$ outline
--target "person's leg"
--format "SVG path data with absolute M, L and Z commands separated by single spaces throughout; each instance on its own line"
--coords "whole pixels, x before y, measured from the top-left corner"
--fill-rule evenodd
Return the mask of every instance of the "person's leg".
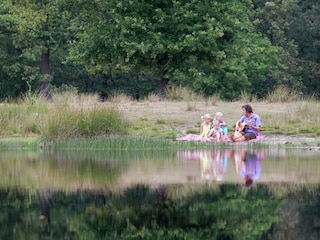
M 238 132 L 238 133 L 232 136 L 231 137 L 231 141 L 235 142 L 239 142 L 247 140 L 246 139 L 244 136 L 245 133 L 243 132 Z
M 246 138 L 244 139 L 248 141 L 256 138 L 256 135 L 255 134 L 251 132 L 248 132 L 243 135 L 243 137 Z
M 221 128 L 223 132 L 224 135 L 228 133 L 228 129 L 227 126 L 221 126 Z
M 246 140 L 244 136 L 240 136 L 242 137 L 234 138 L 235 143 L 236 142 L 241 142 Z
M 220 142 L 221 136 L 220 137 L 220 132 L 216 132 L 216 141 L 219 142 Z
M 223 135 L 222 138 L 223 141 L 228 141 L 229 139 L 228 134 L 228 130 L 227 126 L 223 126 L 221 127 L 223 132 L 222 135 Z

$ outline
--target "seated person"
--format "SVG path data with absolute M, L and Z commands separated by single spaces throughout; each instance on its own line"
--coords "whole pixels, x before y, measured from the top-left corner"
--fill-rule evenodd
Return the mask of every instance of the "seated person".
M 217 112 L 215 115 L 214 121 L 215 120 L 217 120 L 220 124 L 220 126 L 223 132 L 223 138 L 221 139 L 225 140 L 228 140 L 228 130 L 227 125 L 228 125 L 223 119 L 223 113 L 221 112 Z
M 216 120 L 214 120 L 212 126 L 213 124 L 213 128 L 210 131 L 208 135 L 208 136 L 211 140 L 215 140 L 216 142 L 220 142 L 221 138 L 222 140 L 223 131 L 221 127 L 220 126 L 220 122 Z
M 211 129 L 211 116 L 210 114 L 206 114 L 202 116 L 201 117 L 201 118 L 203 121 L 200 126 L 200 135 L 198 139 L 200 141 L 211 141 L 211 140 L 208 135 Z
M 260 129 L 261 125 L 261 121 L 259 115 L 253 113 L 252 107 L 249 104 L 242 106 L 242 109 L 243 115 L 237 123 L 236 130 L 235 134 L 231 136 L 230 137 L 233 142 L 237 142 L 255 139 L 259 134 Z

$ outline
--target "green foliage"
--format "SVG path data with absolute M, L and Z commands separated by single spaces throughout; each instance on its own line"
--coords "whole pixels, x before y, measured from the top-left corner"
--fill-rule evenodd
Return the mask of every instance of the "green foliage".
M 61 239 L 157 239 L 184 239 L 188 240 L 197 239 L 262 239 L 316 239 L 318 235 L 320 206 L 319 189 L 318 185 L 309 186 L 305 185 L 268 185 L 258 184 L 255 188 L 245 189 L 238 185 L 222 184 L 214 188 L 207 186 L 198 186 L 186 195 L 173 198 L 170 193 L 171 190 L 180 186 L 163 185 L 156 188 L 152 188 L 142 185 L 133 186 L 120 193 L 82 191 L 69 193 L 62 191 L 42 190 L 41 194 L 46 194 L 52 203 L 50 211 L 51 215 L 51 222 L 39 221 L 41 210 L 39 199 L 39 191 L 29 191 L 18 189 L 0 189 L 0 196 L 0 222 L 2 226 L 0 232 L 0 239 L 24 239 L 29 240 L 46 239 L 50 240 Z M 273 191 L 284 191 L 277 196 Z
M 79 93 L 99 93 L 103 98 L 107 98 L 119 89 L 134 99 L 142 99 L 159 87 L 159 81 L 189 88 L 193 92 L 208 97 L 215 94 L 224 100 L 238 100 L 244 91 L 258 99 L 263 98 L 279 86 L 284 86 L 303 97 L 311 95 L 319 98 L 319 40 L 318 27 L 319 1 L 285 0 L 267 1 L 262 0 L 246 1 L 205 1 L 200 3 L 196 1 L 152 2 L 124 0 L 120 2 L 115 0 L 105 1 L 92 0 L 66 1 L 48 0 L 46 1 L 5 1 L 0 3 L 0 43 L 0 86 L 1 90 L 0 99 L 10 99 L 26 95 L 30 84 L 35 93 L 40 89 L 40 72 L 41 53 L 50 53 L 50 64 L 52 81 L 50 83 L 58 88 L 64 84 L 75 87 Z M 171 92 L 170 99 L 180 99 L 178 91 L 176 95 Z
M 149 239 L 159 238 L 164 239 L 204 239 L 202 238 L 218 239 L 223 237 L 227 239 L 256 239 L 265 233 L 277 219 L 277 213 L 280 201 L 273 197 L 262 185 L 261 189 L 251 190 L 247 193 L 242 193 L 240 186 L 222 185 L 219 191 L 208 189 L 197 191 L 186 197 L 174 200 L 169 197 L 167 186 L 163 186 L 155 190 L 152 190 L 144 186 L 139 185 L 126 191 L 120 196 L 109 196 L 106 204 L 102 207 L 92 206 L 88 207 L 85 214 L 82 218 L 84 220 L 80 226 L 74 231 L 81 232 L 81 229 L 91 230 L 97 240 L 107 236 L 111 239 L 116 236 L 120 239 L 128 238 L 131 239 L 139 239 L 142 237 Z
M 320 88 L 318 83 L 320 76 L 320 49 L 319 42 L 320 38 L 319 31 L 319 23 L 320 5 L 319 1 L 307 1 L 297 0 L 293 8 L 293 11 L 299 14 L 294 14 L 294 18 L 289 30 L 288 31 L 288 38 L 293 39 L 298 46 L 298 63 L 300 67 L 298 76 L 302 78 L 302 92 L 306 95 L 314 95 L 319 97 Z
M 33 77 L 37 76 L 31 72 L 35 69 L 32 61 L 25 58 L 26 53 L 20 48 L 16 48 L 16 41 L 15 37 L 17 33 L 17 29 L 19 25 L 19 16 L 10 14 L 10 6 L 7 1 L 0 3 L 0 28 L 1 34 L 0 38 L 1 42 L 0 47 L 1 54 L 0 55 L 0 88 L 1 90 L 0 95 L 0 99 L 13 98 L 18 97 L 21 93 L 25 91 L 27 87 L 23 80 L 29 79 L 30 73 Z
M 245 13 L 250 10 L 250 1 L 219 1 L 198 3 L 198 1 L 161 3 L 155 2 L 150 3 L 126 1 L 109 1 L 105 3 L 93 2 L 90 9 L 95 6 L 97 10 L 81 33 L 77 44 L 73 46 L 70 59 L 78 63 L 83 64 L 91 71 L 109 73 L 120 72 L 141 71 L 154 74 L 154 81 L 166 79 L 175 82 L 179 82 L 207 95 L 217 93 L 226 99 L 233 99 L 238 95 L 240 90 L 250 86 L 254 78 L 258 81 L 273 68 L 277 68 L 275 50 L 263 39 L 253 32 L 253 27 Z M 242 84 L 238 90 L 239 80 Z M 251 62 L 257 63 L 248 65 Z M 255 75 L 251 74 L 255 70 Z
M 301 95 L 315 95 L 319 96 L 318 86 L 317 82 L 319 78 L 319 61 L 319 46 L 317 43 L 319 40 L 318 28 L 319 16 L 319 1 L 287 0 L 276 0 L 267 2 L 263 0 L 254 0 L 255 14 L 252 19 L 258 31 L 262 33 L 265 37 L 269 39 L 273 46 L 278 46 L 282 48 L 279 52 L 279 57 L 283 66 L 280 72 L 276 72 L 277 80 L 277 85 L 284 85 L 291 90 L 296 91 Z
M 83 109 L 77 110 L 70 109 L 68 106 L 64 108 L 58 109 L 50 114 L 48 117 L 47 123 L 43 127 L 42 132 L 44 137 L 50 139 L 57 139 L 85 137 L 90 137 L 102 135 L 122 135 L 127 133 L 128 125 L 124 120 L 122 120 L 118 112 L 113 109 L 104 109 L 94 108 L 87 110 Z

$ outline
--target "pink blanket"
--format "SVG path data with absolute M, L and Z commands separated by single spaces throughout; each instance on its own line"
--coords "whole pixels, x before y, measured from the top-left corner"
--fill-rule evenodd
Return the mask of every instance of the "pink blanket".
M 256 139 L 253 139 L 248 142 L 252 142 L 259 141 L 265 138 L 267 136 L 265 135 L 258 135 Z
M 212 141 L 204 139 L 199 140 L 199 135 L 195 134 L 188 134 L 188 135 L 178 138 L 175 139 L 178 141 L 193 141 L 208 142 L 217 142 L 214 140 Z M 231 140 L 227 139 L 229 140 L 221 140 L 221 142 L 228 142 Z
M 199 135 L 195 134 L 188 134 L 188 135 L 178 138 L 175 139 L 178 141 L 198 141 L 199 137 Z M 266 135 L 260 135 L 255 139 L 253 139 L 247 142 L 252 142 L 259 141 L 265 138 Z M 229 139 L 227 140 L 223 140 L 220 142 L 232 142 Z M 201 140 L 201 142 L 209 142 L 211 141 L 205 140 Z M 237 143 L 242 143 L 240 142 L 239 142 Z M 215 142 L 214 140 L 213 142 Z
M 195 134 L 188 134 L 188 135 L 178 138 L 175 139 L 178 141 L 197 141 L 199 139 L 199 135 Z

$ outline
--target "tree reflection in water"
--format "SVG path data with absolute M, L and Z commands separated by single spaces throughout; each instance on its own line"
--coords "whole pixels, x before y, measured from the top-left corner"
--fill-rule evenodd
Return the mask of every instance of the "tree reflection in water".
M 319 230 L 319 220 L 320 207 L 319 188 L 307 186 L 291 186 L 290 191 L 286 190 L 289 186 L 269 186 L 259 183 L 250 188 L 245 188 L 240 184 L 234 184 L 204 185 L 193 188 L 180 185 L 162 185 L 157 188 L 153 188 L 143 185 L 132 186 L 122 193 L 82 192 L 71 193 L 57 192 L 51 193 L 52 206 L 51 211 L 51 220 L 48 225 L 43 225 L 38 217 L 41 210 L 41 194 L 40 199 L 35 195 L 19 190 L 1 190 L 1 209 L 0 218 L 1 224 L 0 239 L 161 239 L 286 239 L 317 239 Z
M 291 164 L 284 162 L 283 157 L 266 158 L 262 151 L 238 149 L 212 150 L 197 150 L 180 152 L 169 160 L 161 162 L 153 152 L 136 155 L 135 160 L 127 161 L 126 156 L 106 156 L 106 153 L 99 153 L 96 160 L 92 162 L 90 156 L 81 159 L 82 152 L 67 160 L 63 156 L 51 159 L 46 155 L 46 161 L 38 161 L 35 155 L 23 162 L 10 158 L 2 162 L 2 175 L 3 185 L 0 189 L 0 224 L 1 222 L 0 239 L 138 239 L 309 239 L 319 239 L 320 217 L 320 203 L 319 184 L 314 182 L 305 184 L 287 181 L 274 181 L 275 171 L 272 164 L 281 169 L 281 177 L 288 172 L 293 176 L 307 176 L 307 173 L 314 173 L 318 165 L 311 165 L 311 159 L 299 163 L 295 158 L 289 159 Z M 178 180 L 189 174 L 189 170 L 199 178 L 188 181 L 174 182 L 177 178 L 170 178 L 171 182 L 155 184 L 149 178 L 154 175 L 155 179 L 165 172 L 169 172 L 168 178 L 177 173 L 180 169 L 187 170 L 187 174 L 181 170 Z M 140 176 L 136 176 L 136 181 L 120 189 L 110 189 L 111 184 L 118 183 L 119 176 L 126 179 L 139 168 L 143 170 L 149 182 L 142 183 Z M 31 187 L 26 190 L 25 179 L 31 182 L 31 186 L 36 186 L 38 179 L 49 181 L 51 187 L 43 188 Z M 251 187 L 244 187 L 243 178 L 250 174 L 253 180 Z M 34 178 L 34 173 L 41 174 L 42 178 Z M 283 167 L 290 167 L 290 172 Z M 84 186 L 93 187 L 85 190 Z M 9 184 L 5 186 L 4 178 Z M 62 190 L 62 182 L 66 188 Z M 307 178 L 313 181 L 317 178 Z M 61 185 L 55 185 L 59 180 Z M 151 165 L 150 159 L 155 160 Z M 300 173 L 297 169 L 304 169 Z
M 44 221 L 45 219 L 50 225 L 50 215 L 51 201 L 49 196 L 48 193 L 39 190 L 37 193 L 41 207 L 41 214 L 39 218 Z

